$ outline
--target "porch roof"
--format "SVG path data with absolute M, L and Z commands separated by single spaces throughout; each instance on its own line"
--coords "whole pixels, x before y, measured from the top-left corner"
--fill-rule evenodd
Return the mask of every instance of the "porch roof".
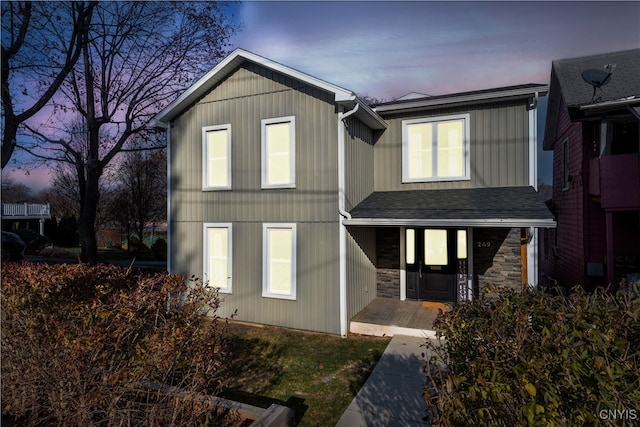
M 402 225 L 422 226 L 457 227 L 463 226 L 482 227 L 532 227 L 555 228 L 557 223 L 542 199 L 533 187 L 513 187 L 458 189 L 397 191 L 374 192 L 350 211 L 351 218 L 344 221 L 345 225 L 362 226 L 398 226 Z

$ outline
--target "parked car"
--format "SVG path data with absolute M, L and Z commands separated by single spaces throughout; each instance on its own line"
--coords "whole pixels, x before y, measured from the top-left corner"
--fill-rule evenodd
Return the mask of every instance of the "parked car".
M 14 231 L 22 240 L 26 245 L 26 252 L 30 254 L 37 254 L 48 244 L 49 240 L 44 236 L 40 234 L 36 231 L 29 229 L 19 229 Z
M 1 252 L 2 260 L 9 261 L 18 261 L 24 259 L 24 253 L 27 245 L 17 234 L 9 232 L 2 231 L 1 246 Z

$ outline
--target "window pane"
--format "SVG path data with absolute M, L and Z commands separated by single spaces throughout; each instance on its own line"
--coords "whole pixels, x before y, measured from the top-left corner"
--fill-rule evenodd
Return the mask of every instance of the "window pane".
M 466 230 L 457 230 L 457 258 L 460 259 L 466 259 L 467 257 L 467 234 Z
M 464 176 L 464 143 L 463 138 L 464 120 L 453 120 L 444 122 L 438 123 L 437 128 L 437 144 L 438 148 L 437 157 L 437 164 L 438 176 L 443 177 L 455 177 Z
M 270 124 L 266 126 L 267 134 L 267 175 L 269 184 L 284 184 L 292 182 L 291 159 L 291 146 L 290 129 L 291 123 L 282 123 Z
M 424 232 L 424 239 L 425 265 L 448 265 L 447 230 L 436 230 L 426 229 Z
M 292 250 L 292 229 L 268 229 L 268 271 L 269 269 L 268 279 L 269 293 L 286 294 L 292 294 Z
M 207 186 L 211 187 L 224 186 L 228 186 L 228 136 L 226 128 L 221 130 L 207 131 L 207 140 Z
M 415 229 L 406 229 L 406 264 L 415 264 Z
M 407 129 L 408 135 L 408 171 L 409 178 L 428 178 L 433 176 L 433 172 L 432 157 L 433 153 L 432 146 L 433 142 L 432 127 L 432 123 L 421 123 L 417 124 L 408 125 Z
M 220 288 L 227 288 L 229 274 L 228 273 L 228 228 L 209 228 L 207 231 L 208 257 L 207 264 L 207 270 L 209 286 Z

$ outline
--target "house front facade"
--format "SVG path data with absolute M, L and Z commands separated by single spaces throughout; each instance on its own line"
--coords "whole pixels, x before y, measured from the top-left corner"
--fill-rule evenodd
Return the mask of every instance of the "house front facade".
M 640 49 L 636 49 L 589 56 L 556 60 L 552 64 L 549 98 L 543 149 L 553 151 L 553 190 L 552 207 L 558 225 L 556 230 L 544 231 L 541 258 L 543 284 L 566 286 L 582 285 L 590 289 L 596 286 L 611 286 L 615 290 L 622 280 L 634 280 L 640 271 L 640 122 Z
M 554 220 L 535 190 L 536 102 L 548 87 L 534 84 L 444 96 L 405 99 L 371 108 L 352 92 L 239 48 L 155 117 L 158 125 L 166 128 L 169 150 L 169 197 L 168 258 L 170 272 L 199 276 L 218 289 L 224 301 L 218 314 L 244 321 L 347 335 L 350 319 L 377 298 L 431 300 L 455 303 L 472 299 L 483 284 L 501 284 L 514 287 L 537 283 L 537 244 L 535 227 L 554 227 Z

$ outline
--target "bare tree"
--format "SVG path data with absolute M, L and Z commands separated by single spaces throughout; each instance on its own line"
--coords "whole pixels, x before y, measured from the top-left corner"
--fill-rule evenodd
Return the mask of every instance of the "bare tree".
M 94 3 L 78 2 L 25 2 L 3 1 L 1 5 L 2 16 L 1 87 L 3 126 L 1 156 L 1 166 L 4 170 L 16 148 L 18 131 L 21 125 L 42 110 L 56 93 L 80 57 L 91 19 Z
M 56 120 L 69 120 L 62 113 L 49 122 L 48 129 L 28 127 L 32 134 L 40 140 L 37 145 L 18 145 L 40 159 L 73 161 L 78 178 L 80 197 L 79 229 L 82 261 L 94 264 L 98 261 L 95 227 L 97 208 L 100 196 L 99 181 L 105 169 L 119 153 L 161 147 L 164 143 L 163 137 L 147 126 L 151 118 L 191 82 L 207 70 L 226 53 L 227 42 L 235 27 L 224 12 L 225 4 L 216 2 L 99 2 L 94 8 L 90 29 L 84 37 L 81 57 L 61 89 L 65 96 L 56 100 L 55 106 L 82 119 L 87 143 L 85 152 L 79 152 L 72 142 L 74 138 Z M 141 147 L 140 141 L 151 144 Z
M 9 176 L 3 170 L 1 177 L 1 196 L 2 202 L 9 203 L 24 203 L 33 201 L 34 195 L 31 189 L 22 183 L 16 182 L 14 178 Z
M 110 217 L 118 223 L 128 237 L 132 232 L 136 234 L 140 241 L 144 241 L 145 231 L 148 225 L 166 221 L 166 156 L 164 152 L 137 151 L 128 153 L 118 167 L 116 173 L 119 178 L 118 186 L 113 189 L 113 194 L 110 212 Z

